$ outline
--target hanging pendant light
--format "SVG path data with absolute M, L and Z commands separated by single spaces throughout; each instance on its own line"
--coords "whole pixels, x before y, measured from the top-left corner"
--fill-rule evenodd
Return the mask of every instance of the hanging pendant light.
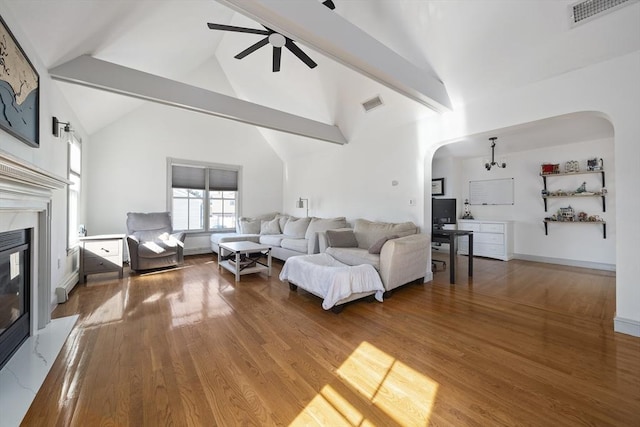
M 498 163 L 495 160 L 495 148 L 497 137 L 492 137 L 488 139 L 491 141 L 491 162 L 489 163 L 485 163 L 485 167 L 489 172 L 493 166 L 497 166 L 499 168 L 506 168 L 506 162 Z

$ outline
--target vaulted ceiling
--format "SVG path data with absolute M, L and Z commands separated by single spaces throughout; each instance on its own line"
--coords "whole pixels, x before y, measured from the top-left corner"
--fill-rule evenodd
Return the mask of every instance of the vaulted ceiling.
M 241 0 L 166 0 L 2 0 L 21 27 L 46 67 L 51 69 L 83 54 L 170 79 L 197 85 L 261 105 L 339 127 L 348 140 L 362 128 L 382 122 L 389 126 L 439 114 L 416 100 L 391 88 L 361 65 L 353 53 L 340 56 L 340 39 L 327 36 L 339 27 L 319 29 L 313 20 L 300 29 L 280 13 L 291 0 L 260 0 L 252 2 Z M 535 1 L 462 0 L 458 1 L 404 0 L 335 0 L 337 18 L 381 43 L 428 78 L 442 82 L 454 109 L 490 96 L 640 49 L 640 3 L 634 4 L 573 28 L 568 17 L 573 0 Z M 89 134 L 96 132 L 139 106 L 144 101 L 64 82 L 56 82 Z M 258 35 L 209 30 L 207 22 L 257 28 L 268 21 L 287 33 L 319 65 L 312 70 L 289 52 L 283 49 L 281 72 L 271 72 L 272 48 L 266 46 L 238 61 L 234 56 L 260 39 Z M 211 82 L 194 81 L 192 72 L 213 61 L 230 85 L 217 84 L 213 75 Z M 361 102 L 379 94 L 385 104 L 367 117 L 363 111 Z M 236 11 L 244 4 L 261 6 L 251 19 Z M 311 11 L 321 0 L 296 0 L 298 13 L 304 13 L 305 2 Z M 290 137 L 270 130 L 264 134 L 271 141 Z M 372 62 L 378 53 L 371 51 L 365 53 Z

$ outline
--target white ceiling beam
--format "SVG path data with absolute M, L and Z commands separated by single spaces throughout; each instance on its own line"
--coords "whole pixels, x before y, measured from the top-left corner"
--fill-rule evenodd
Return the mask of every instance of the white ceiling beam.
M 317 0 L 217 0 L 228 6 L 266 26 L 314 49 L 352 69 L 440 113 L 452 110 L 451 102 L 443 82 L 428 72 L 417 67 L 363 31 L 323 5 Z M 340 8 L 340 1 L 336 0 L 336 6 Z
M 291 114 L 172 80 L 91 57 L 86 54 L 49 70 L 51 77 L 56 80 L 82 85 L 128 96 L 250 124 L 257 126 L 338 144 L 346 144 L 346 139 L 338 127 Z

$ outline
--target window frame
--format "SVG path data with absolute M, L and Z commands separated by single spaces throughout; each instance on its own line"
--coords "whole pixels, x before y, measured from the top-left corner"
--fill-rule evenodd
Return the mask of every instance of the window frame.
M 67 178 L 70 183 L 67 187 L 67 226 L 66 241 L 67 251 L 72 250 L 78 246 L 80 242 L 79 238 L 80 214 L 81 201 L 83 188 L 82 175 L 82 171 L 83 167 L 82 162 L 82 140 L 71 133 L 66 133 L 67 151 Z M 75 144 L 79 150 L 79 172 L 72 169 L 72 149 Z M 73 192 L 72 175 L 78 179 L 78 187 L 77 196 L 75 200 L 77 206 L 72 206 L 72 200 L 71 193 Z M 76 224 L 71 224 L 73 210 L 75 210 Z M 75 232 L 72 237 L 73 229 Z
M 171 213 L 173 223 L 173 166 L 179 166 L 205 169 L 204 184 L 205 186 L 203 200 L 203 229 L 187 230 L 176 229 L 175 231 L 181 231 L 187 234 L 193 235 L 200 234 L 210 234 L 216 232 L 234 232 L 236 228 L 222 229 L 212 229 L 210 222 L 210 206 L 209 169 L 232 171 L 237 173 L 237 186 L 235 204 L 236 204 L 234 224 L 237 224 L 238 217 L 241 217 L 242 173 L 242 166 L 217 163 L 205 162 L 173 158 L 167 158 L 167 186 L 166 201 L 167 211 Z

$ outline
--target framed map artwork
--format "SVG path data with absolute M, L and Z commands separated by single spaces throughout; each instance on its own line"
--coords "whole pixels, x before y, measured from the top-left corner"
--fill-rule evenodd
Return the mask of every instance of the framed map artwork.
M 0 18 L 0 128 L 29 145 L 35 147 L 39 147 L 39 75 L 27 57 L 2 18 Z

